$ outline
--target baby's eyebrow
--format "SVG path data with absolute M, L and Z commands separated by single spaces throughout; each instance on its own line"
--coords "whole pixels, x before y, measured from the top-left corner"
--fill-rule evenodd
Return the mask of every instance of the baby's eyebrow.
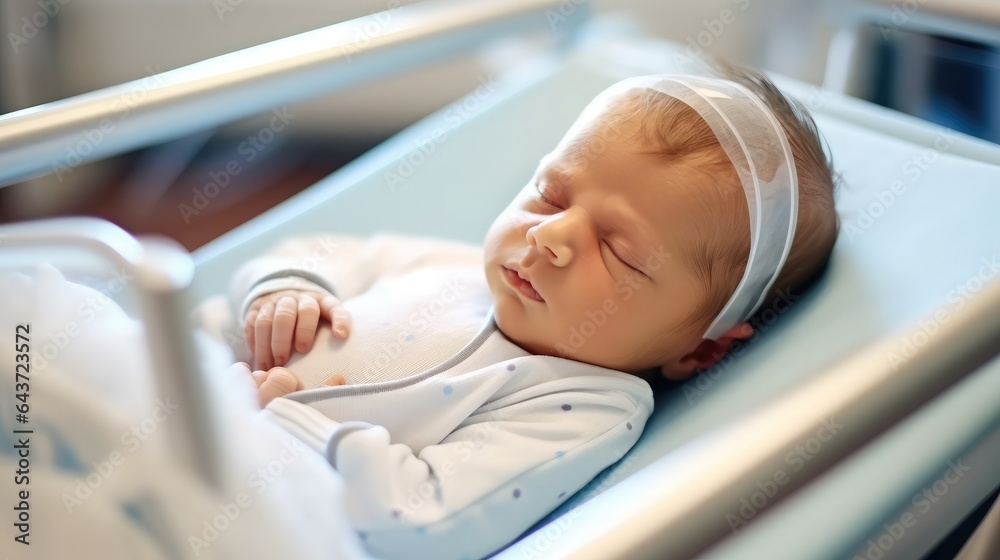
M 543 170 L 541 175 L 547 182 L 554 183 L 563 188 L 568 188 L 573 184 L 572 173 L 568 168 L 560 164 L 552 164 Z

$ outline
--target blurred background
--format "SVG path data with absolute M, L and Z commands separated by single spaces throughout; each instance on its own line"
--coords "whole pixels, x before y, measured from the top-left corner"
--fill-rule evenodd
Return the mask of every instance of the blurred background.
M 70 214 L 101 216 L 134 233 L 161 233 L 173 237 L 192 250 L 321 179 L 401 129 L 477 88 L 482 76 L 516 67 L 544 48 L 529 39 L 512 39 L 482 51 L 460 54 L 450 60 L 327 97 L 281 109 L 280 129 L 266 130 L 274 114 L 249 119 L 163 144 L 0 189 L 0 223 Z M 925 0 L 826 2 L 819 0 L 708 0 L 697 2 L 637 0 L 591 2 L 591 24 L 630 27 L 639 32 L 817 85 L 824 85 L 1000 143 L 1000 36 L 1000 22 L 982 22 L 975 5 L 997 0 Z M 229 52 L 413 2 L 378 0 L 144 0 L 25 0 L 0 4 L 0 25 L 6 40 L 0 51 L 0 113 L 7 113 L 159 73 Z M 212 177 L 218 177 L 235 158 L 241 167 L 203 212 L 180 211 Z M 945 11 L 953 23 L 945 35 L 933 23 Z

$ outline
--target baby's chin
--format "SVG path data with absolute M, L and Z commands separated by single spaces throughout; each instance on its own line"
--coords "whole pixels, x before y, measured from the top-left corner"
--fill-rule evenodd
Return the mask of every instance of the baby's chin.
M 527 311 L 520 301 L 494 297 L 494 319 L 499 329 L 510 341 L 531 354 L 558 357 L 587 363 L 621 371 L 632 373 L 645 369 L 641 364 L 635 364 L 632 357 L 613 352 L 601 352 L 594 356 L 594 344 L 608 348 L 605 344 L 591 338 L 592 334 L 563 326 L 559 323 L 558 318 L 548 314 L 534 316 Z
M 509 302 L 498 302 L 494 299 L 494 319 L 500 331 L 510 340 L 526 351 L 535 354 L 559 356 L 551 342 L 543 339 L 543 334 L 546 329 L 542 326 L 532 324 L 531 318 L 525 314 L 523 308 L 519 308 Z

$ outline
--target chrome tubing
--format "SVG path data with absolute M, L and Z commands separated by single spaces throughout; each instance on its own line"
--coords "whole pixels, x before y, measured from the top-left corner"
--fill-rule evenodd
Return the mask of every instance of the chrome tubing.
M 0 116 L 0 187 L 149 145 L 154 144 L 352 86 L 458 54 L 501 37 L 543 28 L 560 35 L 573 33 L 587 14 L 585 0 L 519 0 L 485 1 L 451 0 L 410 4 L 230 53 L 135 81 Z

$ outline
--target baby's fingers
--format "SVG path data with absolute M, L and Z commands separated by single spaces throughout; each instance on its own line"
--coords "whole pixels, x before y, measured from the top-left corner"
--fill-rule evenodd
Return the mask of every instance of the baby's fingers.
M 267 378 L 267 371 L 261 370 L 255 370 L 251 372 L 251 376 L 255 384 L 255 387 L 259 390 L 262 385 Z
M 337 386 L 346 385 L 346 380 L 343 375 L 338 373 L 333 375 L 323 382 L 323 386 Z
M 273 357 L 273 365 L 284 365 L 290 357 L 293 336 L 298 315 L 298 301 L 292 296 L 282 296 L 277 302 L 274 312 L 271 333 L 271 353 Z
M 336 298 L 332 296 L 325 296 L 320 304 L 322 314 L 331 321 L 334 336 L 339 339 L 344 339 L 350 334 L 351 320 L 351 314 L 344 308 L 342 303 Z
M 312 347 L 317 329 L 321 313 L 319 304 L 314 297 L 305 296 L 298 299 L 298 315 L 295 327 L 295 344 L 296 350 L 303 353 L 308 351 Z
M 267 302 L 260 309 L 254 321 L 254 355 L 256 367 L 266 370 L 273 367 L 273 360 L 271 348 L 271 343 L 273 316 L 275 307 L 273 303 Z
M 249 354 L 252 362 L 255 357 L 255 329 L 256 321 L 259 311 L 252 307 L 247 313 L 244 325 L 244 334 L 247 350 Z
M 275 398 L 282 397 L 303 388 L 300 380 L 290 370 L 280 367 L 276 367 L 269 370 L 265 379 L 261 385 L 259 390 L 260 404 L 262 408 Z

